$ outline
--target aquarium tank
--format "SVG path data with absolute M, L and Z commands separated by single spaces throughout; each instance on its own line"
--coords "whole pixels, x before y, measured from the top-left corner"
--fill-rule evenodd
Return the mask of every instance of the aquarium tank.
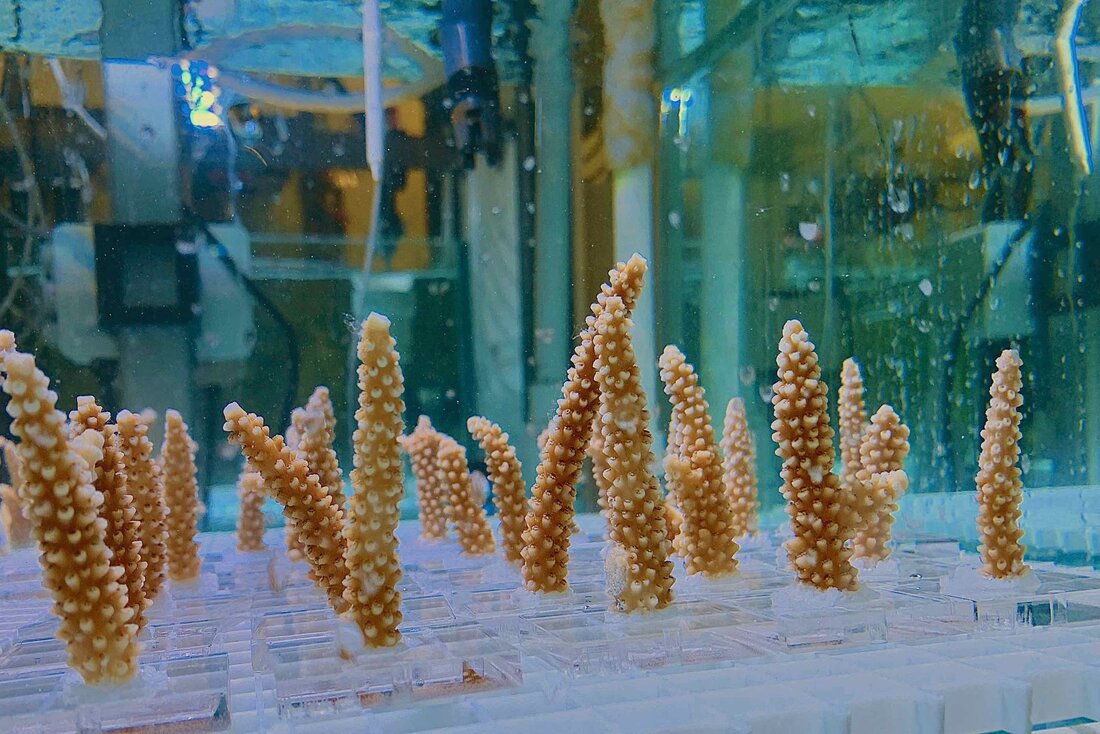
M 368 565 L 385 554 L 350 530 L 352 517 L 371 518 L 395 466 L 405 568 L 405 629 L 436 629 L 429 643 L 460 671 L 433 694 L 371 720 L 375 731 L 416 731 L 446 725 L 628 731 L 1013 732 L 1100 720 L 1100 710 L 1055 709 L 1038 686 L 1074 686 L 1095 673 L 1083 652 L 1043 683 L 1004 670 L 1049 668 L 1049 662 L 988 662 L 1008 684 L 988 683 L 989 719 L 961 713 L 973 660 L 1038 648 L 982 634 L 1100 619 L 1092 568 L 1100 569 L 1100 196 L 1093 149 L 1100 138 L 1100 3 L 1060 0 L 0 0 L 0 326 L 15 336 L 0 354 L 31 354 L 70 423 L 64 438 L 23 426 L 41 408 L 13 355 L 0 430 L 11 455 L 0 472 L 10 536 L 34 525 L 41 458 L 17 447 L 69 441 L 77 454 L 150 445 L 149 483 L 163 474 L 170 539 L 196 531 L 218 596 L 271 577 L 272 590 L 319 583 L 320 628 L 358 610 L 352 586 L 334 588 L 306 524 L 342 522 Z M 635 677 L 667 666 L 724 665 L 762 647 L 725 629 L 734 617 L 765 626 L 783 652 L 881 644 L 912 668 L 891 678 L 892 724 L 841 695 L 843 713 L 782 686 L 825 673 L 740 672 L 738 687 L 768 683 L 805 718 L 736 717 L 698 670 L 666 690 L 714 693 L 678 720 L 642 706 L 666 688 L 567 685 L 566 699 L 508 718 L 512 697 L 439 704 L 442 689 L 529 686 L 533 671 Z M 208 727 L 248 730 L 310 730 L 313 720 L 415 693 L 432 674 L 399 656 L 377 665 L 391 683 L 371 688 L 329 658 L 278 647 L 313 624 L 240 611 L 245 645 L 262 698 L 231 706 L 236 648 L 197 622 L 218 616 L 208 593 L 200 616 L 171 616 L 187 605 L 179 593 L 163 616 L 163 641 L 197 634 L 210 656 L 184 671 L 171 655 L 140 664 L 223 692 L 214 705 L 180 704 Z M 635 543 L 656 548 L 656 515 L 674 542 L 681 608 L 672 660 L 668 632 L 560 621 L 561 608 L 508 595 L 607 586 L 620 612 L 667 605 L 666 588 L 637 593 Z M 802 584 L 857 594 L 846 556 L 888 542 L 845 530 L 844 513 L 877 503 L 889 545 L 920 560 L 861 573 L 890 603 L 855 602 L 822 630 L 792 609 L 832 612 L 766 581 L 793 568 Z M 729 502 L 752 511 L 737 529 L 754 595 L 696 580 L 730 571 L 697 545 L 728 534 Z M 1002 596 L 951 574 L 958 555 L 981 559 L 987 576 L 1053 573 Z M 135 723 L 113 710 L 88 714 L 81 700 L 52 722 L 83 721 L 81 732 L 167 725 L 159 713 Z M 33 695 L 3 687 L 16 650 L 40 619 L 29 611 L 0 632 L 0 699 Z M 245 511 L 267 539 L 265 565 L 233 561 Z M 457 562 L 494 537 L 524 576 Z M 173 471 L 192 462 L 197 510 L 173 510 Z M 459 539 L 441 561 L 416 531 L 434 524 Z M 34 565 L 0 562 L 11 589 L 37 584 Z M 431 510 L 425 488 L 445 475 L 462 483 Z M 326 466 L 339 499 L 299 499 L 293 487 L 326 485 Z M 944 665 L 943 690 L 924 689 L 919 664 Z M 1060 632 L 1063 646 L 1095 646 L 1093 628 Z M 367 451 L 381 434 L 401 443 L 383 461 Z M 276 441 L 249 445 L 252 413 Z M 80 432 L 118 420 L 96 449 Z M 317 678 L 330 673 L 349 684 L 337 700 Z M 475 625 L 438 632 L 433 614 Z M 352 550 L 334 562 L 357 579 Z M 574 530 L 571 587 L 562 571 Z M 968 653 L 937 636 L 965 635 Z M 636 641 L 612 656 L 607 639 Z M 270 477 L 300 459 L 299 475 Z M 385 431 L 374 407 L 389 399 Z

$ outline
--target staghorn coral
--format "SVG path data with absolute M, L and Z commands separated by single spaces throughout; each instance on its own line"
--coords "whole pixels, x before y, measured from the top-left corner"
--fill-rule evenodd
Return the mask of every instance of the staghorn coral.
M 70 432 L 74 438 L 87 431 L 100 432 L 104 438 L 102 459 L 96 464 L 94 487 L 104 498 L 99 510 L 100 517 L 106 522 L 105 541 L 112 554 L 112 564 L 122 568 L 123 574 L 120 581 L 126 587 L 128 603 L 133 612 L 132 622 L 139 632 L 146 626 L 145 610 L 151 603 L 145 592 L 145 578 L 146 564 L 142 557 L 141 528 L 126 476 L 117 427 L 110 423 L 110 414 L 103 410 L 91 396 L 79 396 L 77 400 L 77 409 L 70 413 Z
M 720 444 L 723 455 L 723 484 L 726 496 L 731 508 L 733 526 L 735 538 L 757 533 L 759 507 L 755 444 L 748 426 L 743 399 L 736 396 L 729 401 L 725 415 L 722 440 Z
M 1017 577 L 1029 571 L 1023 560 L 1026 547 L 1020 543 L 1023 533 L 1019 526 L 1022 496 L 1021 472 L 1019 466 L 1020 413 L 1022 380 L 1020 369 L 1022 363 L 1015 350 L 1007 349 L 998 357 L 990 388 L 990 400 L 986 413 L 986 424 L 981 433 L 982 440 L 976 484 L 979 507 L 977 522 L 980 535 L 979 551 L 985 575 L 999 579 Z
M 707 576 L 723 576 L 737 571 L 736 554 L 738 550 L 730 505 L 724 493 L 721 460 L 704 391 L 693 368 L 678 348 L 669 344 L 658 360 L 665 393 L 670 397 L 675 418 L 670 428 L 669 453 L 665 460 L 667 485 L 684 519 L 675 542 L 676 549 L 685 560 L 685 568 L 689 574 L 701 573 Z
M 153 446 L 148 437 L 149 424 L 146 415 L 140 416 L 123 409 L 116 417 L 120 450 L 123 457 L 123 466 L 127 479 L 127 487 L 133 499 L 133 504 L 140 527 L 141 545 L 141 558 L 146 563 L 144 589 L 147 599 L 151 601 L 155 599 L 163 585 L 167 570 L 167 540 L 166 507 L 161 473 L 152 457 Z
M 436 464 L 436 453 L 439 441 L 439 434 L 432 426 L 430 419 L 422 414 L 418 420 L 416 428 L 409 434 L 401 438 L 401 445 L 409 455 L 411 465 L 416 481 L 421 537 L 426 540 L 441 540 L 447 536 L 447 489 L 442 483 Z
M 166 521 L 168 529 L 168 576 L 175 581 L 192 581 L 199 577 L 201 563 L 195 538 L 198 532 L 198 489 L 196 481 L 195 444 L 189 434 L 187 425 L 177 411 L 169 409 L 166 413 L 165 438 L 161 452 L 165 499 L 168 510 Z
M 468 429 L 485 454 L 487 467 L 492 482 L 494 502 L 500 516 L 502 540 L 506 561 L 522 562 L 523 535 L 528 504 L 525 495 L 525 486 L 522 474 L 522 467 L 516 456 L 515 449 L 509 443 L 509 436 L 501 430 L 500 426 L 483 417 L 475 416 L 469 418 L 467 424 Z
M 332 498 L 334 504 L 343 517 L 346 505 L 343 478 L 337 455 L 333 448 L 335 437 L 335 418 L 328 388 L 320 385 L 314 390 L 307 404 L 301 435 L 297 450 L 306 460 L 312 472 L 317 474 L 322 485 Z
M 841 374 L 841 385 L 838 391 L 838 403 L 841 463 L 841 486 L 844 492 L 852 494 L 858 492 L 858 480 L 856 476 L 860 469 L 860 446 L 867 427 L 867 415 L 864 405 L 864 388 L 859 364 L 850 357 L 843 362 Z
M 852 499 L 855 512 L 858 516 L 855 535 L 852 542 L 853 556 L 876 561 L 885 559 L 889 554 L 888 543 L 899 496 L 891 493 L 895 488 L 902 492 L 908 485 L 908 478 L 886 477 L 902 470 L 904 461 L 909 451 L 909 430 L 901 421 L 891 406 L 883 405 L 876 412 L 864 433 L 859 449 L 860 467 L 854 479 Z
M 785 324 L 777 358 L 779 380 L 774 384 L 772 401 L 774 410 L 773 439 L 777 444 L 776 454 L 783 459 L 783 491 L 794 537 L 784 544 L 800 582 L 822 590 L 834 588 L 844 591 L 857 589 L 857 572 L 850 563 L 851 549 L 844 547 L 853 535 L 854 516 L 837 477 L 833 472 L 833 430 L 829 424 L 827 387 L 821 380 L 821 371 L 815 349 L 801 323 L 792 319 Z
M 465 449 L 449 436 L 440 434 L 436 456 L 437 470 L 442 484 L 448 492 L 448 516 L 454 526 L 460 547 L 464 553 L 473 555 L 488 554 L 495 552 L 495 542 L 488 524 L 484 508 L 476 503 L 473 497 Z
M 627 311 L 633 308 L 642 287 L 647 266 L 644 258 L 636 254 L 628 262 L 619 264 L 609 272 L 609 282 L 603 285 L 579 338 L 554 416 L 549 426 L 546 442 L 541 452 L 524 534 L 523 565 L 522 569 L 525 586 L 531 591 L 554 592 L 567 590 L 567 582 L 570 536 L 574 528 L 574 502 L 584 454 L 588 448 L 598 407 L 598 388 L 595 381 L 595 355 L 593 344 L 596 320 L 604 310 L 607 299 L 617 297 Z
M 350 614 L 360 629 L 366 645 L 375 647 L 392 646 L 401 639 L 397 627 L 402 619 L 400 592 L 397 587 L 402 575 L 396 533 L 400 515 L 399 503 L 405 493 L 399 443 L 404 427 L 403 377 L 388 318 L 372 312 L 362 325 L 358 349 L 359 407 L 355 415 L 357 426 L 353 436 L 355 450 L 351 484 L 354 490 L 344 525 L 347 573 L 344 596 L 350 607 Z
M 20 498 L 25 502 L 41 554 L 44 584 L 54 599 L 52 611 L 60 619 L 56 636 L 65 643 L 69 665 L 89 684 L 127 681 L 137 673 L 137 629 L 121 578 L 124 570 L 111 564 L 111 553 L 105 541 L 106 523 L 98 514 L 102 498 L 94 488 L 94 464 L 102 458 L 102 435 L 95 431 L 72 441 L 64 434 L 65 416 L 56 409 L 57 394 L 49 389 L 49 379 L 37 368 L 33 356 L 16 352 L 12 333 L 0 331 L 0 372 L 4 377 L 2 389 L 10 398 L 6 411 L 12 418 L 12 434 L 21 440 L 17 447 L 23 470 Z
M 293 520 L 305 547 L 305 555 L 310 565 L 310 576 L 327 595 L 330 605 L 338 615 L 348 608 L 343 595 L 347 573 L 345 547 L 341 519 L 329 496 L 321 486 L 316 476 L 310 473 L 308 466 L 295 452 L 287 447 L 280 436 L 270 437 L 270 430 L 259 416 L 246 413 L 237 403 L 231 403 L 222 411 L 225 418 L 224 429 L 234 443 L 239 444 L 249 464 L 262 475 L 267 492 L 283 506 L 284 516 Z
M 262 476 L 257 472 L 251 471 L 251 467 L 246 464 L 238 480 L 238 490 L 240 501 L 240 507 L 237 524 L 237 549 L 246 552 L 264 550 L 265 519 L 262 510 L 264 496 Z
M 21 464 L 15 444 L 6 438 L 0 437 L 4 458 L 11 484 L 0 484 L 0 514 L 10 546 L 15 549 L 26 547 L 33 545 L 32 524 L 26 514 L 23 502 L 19 497 L 19 490 L 22 485 L 22 477 Z
M 863 483 L 861 491 L 877 509 L 867 522 L 869 523 L 865 529 L 856 535 L 852 542 L 853 558 L 864 558 L 874 562 L 882 560 L 889 556 L 888 544 L 890 539 L 894 516 L 898 509 L 898 500 L 908 488 L 908 476 L 904 470 L 897 470 L 871 474 Z
M 657 477 L 649 470 L 654 461 L 646 401 L 630 336 L 631 323 L 625 305 L 619 297 L 611 296 L 605 300 L 603 310 L 594 326 L 595 378 L 599 386 L 599 428 L 603 435 L 608 464 L 610 538 L 624 553 L 625 582 L 616 595 L 617 608 L 626 612 L 650 611 L 666 607 L 672 600 L 672 566 L 664 506 Z
M 291 424 L 287 427 L 285 441 L 286 446 L 300 455 L 299 450 L 302 435 L 305 431 L 306 411 L 302 406 L 293 410 L 291 414 Z M 284 533 L 288 558 L 296 562 L 305 559 L 305 549 L 292 518 L 284 516 Z

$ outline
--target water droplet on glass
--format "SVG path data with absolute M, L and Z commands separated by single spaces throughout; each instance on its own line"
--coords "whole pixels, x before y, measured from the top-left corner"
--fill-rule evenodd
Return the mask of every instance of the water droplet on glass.
M 495 216 L 499 216 L 502 212 L 502 208 L 499 206 L 493 206 L 491 210 L 491 213 Z
M 769 310 L 773 312 L 777 311 L 780 302 L 778 296 L 771 296 L 768 300 L 767 305 Z
M 808 282 L 807 287 L 810 292 L 816 293 L 820 292 L 821 288 L 821 281 L 815 279 Z
M 790 191 L 790 174 L 785 172 L 780 174 L 779 180 L 780 186 L 780 190 L 785 193 Z
M 902 214 L 909 211 L 911 202 L 909 192 L 907 188 L 898 188 L 891 182 L 888 187 L 887 198 L 890 208 L 896 213 Z
M 933 284 L 928 278 L 924 278 L 919 284 L 919 289 L 924 296 L 929 297 L 933 294 Z
M 523 165 L 525 170 L 530 171 L 534 170 L 536 163 L 535 156 L 529 156 L 525 158 Z
M 668 220 L 671 226 L 675 229 L 679 229 L 681 224 L 681 217 L 680 213 L 675 211 L 671 211 L 668 215 Z
M 816 117 L 816 106 L 812 104 L 811 105 L 807 105 L 806 109 L 808 116 L 812 118 Z
M 756 371 L 754 365 L 749 365 L 747 366 L 742 366 L 739 370 L 739 379 L 743 385 L 750 385 L 756 378 Z
M 763 384 L 759 386 L 758 390 L 761 400 L 766 403 L 770 403 L 772 395 L 772 386 L 768 384 Z
M 800 236 L 805 240 L 809 242 L 817 241 L 820 235 L 820 226 L 815 222 L 800 222 L 798 226 Z

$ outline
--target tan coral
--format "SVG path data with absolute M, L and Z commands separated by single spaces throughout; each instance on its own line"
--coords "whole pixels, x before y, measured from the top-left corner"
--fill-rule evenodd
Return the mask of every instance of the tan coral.
M 664 508 L 669 541 L 675 544 L 675 542 L 681 530 L 683 522 L 683 516 L 671 497 L 666 497 L 664 504 Z
M 548 428 L 549 434 L 542 450 L 524 534 L 523 576 L 526 589 L 542 592 L 559 592 L 567 589 L 570 536 L 575 526 L 574 515 L 576 488 L 585 452 L 588 448 L 598 408 L 598 389 L 595 380 L 594 326 L 609 297 L 618 297 L 628 311 L 633 308 L 642 287 L 647 266 L 644 258 L 636 254 L 628 262 L 617 265 L 609 274 L 609 282 L 603 285 L 579 338 L 555 414 Z
M 865 530 L 857 534 L 852 543 L 853 558 L 864 558 L 876 562 L 887 558 L 890 552 L 888 547 L 899 499 L 908 489 L 909 481 L 905 470 L 897 470 L 872 474 L 863 483 L 864 487 L 861 491 L 867 495 L 878 510 L 865 521 L 869 523 Z
M 1015 350 L 1007 349 L 996 360 L 997 371 L 993 374 L 980 455 L 976 483 L 979 508 L 977 523 L 980 536 L 979 550 L 985 574 L 993 578 L 1012 578 L 1023 574 L 1029 570 L 1023 559 L 1026 548 L 1020 541 L 1024 532 L 1019 526 L 1023 493 L 1019 462 L 1020 418 L 1019 408 L 1023 401 L 1022 394 L 1021 360 Z
M 24 505 L 19 496 L 19 489 L 22 485 L 21 461 L 14 443 L 7 439 L 0 437 L 0 444 L 3 448 L 4 460 L 12 484 L 0 484 L 0 513 L 3 517 L 8 541 L 13 549 L 28 547 L 34 543 L 31 520 L 27 517 Z
M 670 492 L 683 516 L 682 526 L 675 542 L 676 549 L 685 560 L 685 568 L 689 574 L 700 573 L 707 576 L 722 576 L 736 572 L 738 547 L 731 508 L 724 491 L 722 465 L 704 389 L 699 383 L 698 376 L 677 347 L 668 345 L 658 360 L 665 393 L 669 396 L 676 417 L 670 430 L 670 452 L 665 461 L 667 482 Z
M 168 529 L 168 575 L 172 580 L 186 582 L 199 578 L 201 562 L 198 552 L 199 546 L 195 539 L 198 532 L 198 508 L 199 502 L 196 478 L 195 452 L 196 446 L 189 434 L 187 425 L 177 411 L 169 409 L 166 413 L 165 438 L 161 454 L 162 459 L 165 499 L 168 510 L 166 521 Z
M 311 469 L 318 477 L 322 485 L 333 499 L 333 503 L 344 515 L 346 506 L 343 476 L 336 453 L 333 447 L 335 439 L 335 416 L 327 387 L 319 386 L 314 391 L 308 401 L 302 435 L 297 450 L 306 460 Z
M 735 397 L 728 402 L 723 427 L 723 436 L 720 444 L 723 455 L 723 485 L 730 508 L 735 538 L 757 533 L 759 506 L 755 443 L 747 422 L 743 398 Z
M 594 326 L 595 378 L 599 386 L 599 411 L 598 426 L 603 435 L 609 468 L 608 510 L 611 540 L 625 553 L 625 583 L 616 596 L 617 608 L 626 612 L 650 611 L 666 607 L 672 600 L 672 563 L 669 559 L 671 548 L 665 517 L 665 508 L 657 478 L 651 470 L 654 460 L 645 395 L 641 385 L 639 370 L 630 337 L 631 323 L 622 300 L 614 295 L 605 299 L 603 310 Z
M 876 412 L 864 433 L 859 449 L 860 465 L 852 486 L 853 508 L 858 516 L 855 535 L 852 542 L 853 556 L 878 561 L 888 558 L 890 534 L 900 494 L 892 495 L 893 490 L 904 491 L 908 484 L 908 478 L 901 479 L 893 474 L 901 471 L 909 450 L 909 429 L 901 421 L 891 406 L 883 405 Z M 876 480 L 877 475 L 884 475 Z
M 37 368 L 33 356 L 14 351 L 14 338 L 8 332 L 0 335 L 0 372 L 4 373 L 3 390 L 10 398 L 6 411 L 13 419 L 11 433 L 20 439 L 17 449 L 23 465 L 22 499 L 27 505 L 41 554 L 44 585 L 54 598 L 53 613 L 60 619 L 56 636 L 65 643 L 69 665 L 79 673 L 87 685 L 130 680 L 137 671 L 137 629 L 121 578 L 124 570 L 111 564 L 111 553 L 106 543 L 106 524 L 98 515 L 102 498 L 94 488 L 94 463 L 102 457 L 102 436 L 96 432 L 72 441 L 65 435 L 65 415 L 56 409 L 57 394 L 49 389 L 49 379 Z
M 867 427 L 867 414 L 864 405 L 864 387 L 861 373 L 858 363 L 851 357 L 843 362 L 841 374 L 841 385 L 838 391 L 838 402 L 841 466 L 841 486 L 845 492 L 854 494 L 859 492 L 857 474 L 861 468 L 860 459 L 860 446 Z
M 437 469 L 442 483 L 448 491 L 448 515 L 454 526 L 460 547 L 463 552 L 471 555 L 492 554 L 495 550 L 495 542 L 488 524 L 484 508 L 476 503 L 473 497 L 465 448 L 449 436 L 440 434 L 436 457 Z
M 479 443 L 486 457 L 486 463 L 493 489 L 493 501 L 497 508 L 501 524 L 502 543 L 506 560 L 513 562 L 522 562 L 523 534 L 526 527 L 525 520 L 528 504 L 525 494 L 525 485 L 522 474 L 522 467 L 516 456 L 516 451 L 509 443 L 509 436 L 496 424 L 483 417 L 475 416 L 468 419 L 467 426 L 471 434 Z
M 436 464 L 436 452 L 438 447 L 439 435 L 432 426 L 428 416 L 420 415 L 416 428 L 408 435 L 401 438 L 401 445 L 409 455 L 411 467 L 416 480 L 416 485 L 421 533 L 423 539 L 432 541 L 447 538 L 447 489 L 442 483 Z
M 403 467 L 398 443 L 404 428 L 403 377 L 388 318 L 372 312 L 363 323 L 358 348 L 359 407 L 355 415 L 357 426 L 353 436 L 354 466 L 350 479 L 353 490 L 344 527 L 347 573 L 344 596 L 350 605 L 350 614 L 359 627 L 366 645 L 374 647 L 392 646 L 400 640 L 398 625 L 402 622 L 401 597 L 398 587 L 402 574 L 396 532 L 400 517 L 399 504 L 404 494 Z
M 822 590 L 833 588 L 845 591 L 858 588 L 857 571 L 850 563 L 851 549 L 844 547 L 854 534 L 854 515 L 834 472 L 833 430 L 829 423 L 827 386 L 821 381 L 821 371 L 815 349 L 801 323 L 792 319 L 785 324 L 777 358 L 779 380 L 774 384 L 772 401 L 774 410 L 773 439 L 778 445 L 776 453 L 782 460 L 783 494 L 787 501 L 793 536 L 785 545 L 800 582 Z
M 223 411 L 225 421 L 224 428 L 233 442 L 239 444 L 249 464 L 262 475 L 265 489 L 283 508 L 284 516 L 293 520 L 305 547 L 305 554 L 310 566 L 310 576 L 326 595 L 331 606 L 337 614 L 342 614 L 348 607 L 343 595 L 347 571 L 341 519 L 329 496 L 321 486 L 316 476 L 310 473 L 308 466 L 295 452 L 286 446 L 281 436 L 270 437 L 270 430 L 259 416 L 246 413 L 237 403 L 230 403 Z
M 601 514 L 606 518 L 607 514 L 607 497 L 608 485 L 606 477 L 608 466 L 604 449 L 602 432 L 594 429 L 587 450 L 587 454 L 592 463 L 594 479 L 597 487 L 597 505 Z
M 141 541 L 141 556 L 146 565 L 144 589 L 146 597 L 151 601 L 155 600 L 166 578 L 168 557 L 167 538 L 166 509 L 162 476 L 153 458 L 153 446 L 148 437 L 149 424 L 144 416 L 136 415 L 123 409 L 116 417 L 120 447 L 127 480 L 127 487 L 133 499 L 133 504 L 140 527 Z
M 145 610 L 151 602 L 145 594 L 145 574 L 146 564 L 141 555 L 141 528 L 126 476 L 123 456 L 121 452 L 117 426 L 110 424 L 110 414 L 103 410 L 91 396 L 79 396 L 77 400 L 77 410 L 70 412 L 70 431 L 75 438 L 86 431 L 98 431 L 104 438 L 102 458 L 95 467 L 95 488 L 104 498 L 98 514 L 106 521 L 105 540 L 112 554 L 112 565 L 120 566 L 124 572 L 120 582 L 126 587 L 128 603 L 133 612 L 132 622 L 140 632 L 146 624 Z
M 264 536 L 265 528 L 265 520 L 262 509 L 264 496 L 262 476 L 257 472 L 251 471 L 247 463 L 238 480 L 238 491 L 240 503 L 237 525 L 237 549 L 246 552 L 265 550 Z
M 305 426 L 307 419 L 306 408 L 298 407 L 291 412 L 291 424 L 286 428 L 285 445 L 300 456 L 299 450 L 302 437 L 306 430 Z M 292 517 L 284 517 L 284 533 L 287 552 L 287 556 L 294 562 L 305 560 L 305 549 L 294 523 Z

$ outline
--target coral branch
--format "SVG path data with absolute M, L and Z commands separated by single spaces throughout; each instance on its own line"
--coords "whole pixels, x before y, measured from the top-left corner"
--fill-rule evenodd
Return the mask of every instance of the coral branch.
M 455 530 L 461 550 L 470 555 L 489 554 L 495 552 L 495 543 L 483 507 L 474 501 L 465 449 L 449 436 L 440 434 L 436 457 L 437 467 L 441 482 L 448 490 L 448 513 Z
M 853 556 L 878 561 L 888 557 L 891 528 L 900 495 L 908 486 L 908 479 L 901 470 L 909 451 L 909 428 L 902 423 L 892 407 L 884 405 L 878 409 L 864 433 L 859 449 L 860 465 L 852 486 L 853 507 L 858 516 L 855 536 L 852 543 Z M 894 473 L 901 473 L 903 478 L 896 477 Z M 900 493 L 893 495 L 895 489 Z
M 240 445 L 248 462 L 262 475 L 266 491 L 283 506 L 284 515 L 294 522 L 305 548 L 305 554 L 311 566 L 310 576 L 327 595 L 330 605 L 338 615 L 348 608 L 343 595 L 347 570 L 345 563 L 345 544 L 340 517 L 329 496 L 320 485 L 316 475 L 311 474 L 305 461 L 287 447 L 280 436 L 271 437 L 269 429 L 258 415 L 246 413 L 237 403 L 231 403 L 224 409 L 225 429 L 232 441 Z
M 0 437 L 0 444 L 3 448 L 4 460 L 12 484 L 0 484 L 0 516 L 3 516 L 8 539 L 12 548 L 28 547 L 34 543 L 31 520 L 27 516 L 25 506 L 19 495 L 23 482 L 21 464 L 15 444 L 7 439 Z
M 693 368 L 676 346 L 668 345 L 658 360 L 665 392 L 672 402 L 674 419 L 670 427 L 669 454 L 665 460 L 668 487 L 684 518 L 675 542 L 676 549 L 685 560 L 685 568 L 689 574 L 701 573 L 707 576 L 719 576 L 731 574 L 737 570 L 736 554 L 740 548 L 736 542 L 730 506 L 723 489 L 721 460 L 704 391 Z
M 581 333 L 554 417 L 551 422 L 545 445 L 542 449 L 524 534 L 523 575 L 525 586 L 531 591 L 550 592 L 564 591 L 567 587 L 570 536 L 574 527 L 574 503 L 584 454 L 589 445 L 598 403 L 598 390 L 595 380 L 595 356 L 593 342 L 596 320 L 603 311 L 607 298 L 616 297 L 627 311 L 632 308 L 642 287 L 647 266 L 642 256 L 634 255 L 628 262 L 617 265 L 609 274 L 609 282 L 604 284 Z
M 246 552 L 264 550 L 265 519 L 262 510 L 264 498 L 262 475 L 251 470 L 247 463 L 238 480 L 238 490 L 240 501 L 240 508 L 237 525 L 237 549 Z
M 166 507 L 161 473 L 153 459 L 153 446 L 147 435 L 149 428 L 148 416 L 139 416 L 123 409 L 116 417 L 120 448 L 122 452 L 124 469 L 127 479 L 127 487 L 133 499 L 133 504 L 140 527 L 142 559 L 145 563 L 144 593 L 151 602 L 155 599 L 163 585 L 167 569 L 167 542 Z
M 667 606 L 672 600 L 672 563 L 668 558 L 671 548 L 665 517 L 665 508 L 658 481 L 650 469 L 654 461 L 646 401 L 630 336 L 631 323 L 622 299 L 610 295 L 604 302 L 602 311 L 594 326 L 595 378 L 599 386 L 599 411 L 598 426 L 602 433 L 608 462 L 610 538 L 622 552 L 622 570 L 625 575 L 621 589 L 616 589 L 616 605 L 625 612 L 656 610 Z
M 163 464 L 165 499 L 168 510 L 166 521 L 168 529 L 168 576 L 175 581 L 193 581 L 199 577 L 201 563 L 195 538 L 198 532 L 198 490 L 196 479 L 195 451 L 196 447 L 180 414 L 174 410 L 167 410 L 166 415 L 166 425 L 165 438 L 161 454 Z
M 77 400 L 77 409 L 70 413 L 70 429 L 74 438 L 87 431 L 96 431 L 104 437 L 102 458 L 95 467 L 94 487 L 104 498 L 99 510 L 100 517 L 106 522 L 105 541 L 112 554 L 112 564 L 123 569 L 121 583 L 126 587 L 128 603 L 133 612 L 132 622 L 140 633 L 146 623 L 145 610 L 151 603 L 145 592 L 145 576 L 146 564 L 142 557 L 141 528 L 126 476 L 123 456 L 121 452 L 117 426 L 110 424 L 110 414 L 103 410 L 91 396 L 79 396 Z
M 479 443 L 485 455 L 487 467 L 493 487 L 493 499 L 500 517 L 502 540 L 505 558 L 511 562 L 522 562 L 523 535 L 525 528 L 525 519 L 528 508 L 521 465 L 516 456 L 515 449 L 509 443 L 509 436 L 501 430 L 500 426 L 483 417 L 474 416 L 468 419 L 467 426 L 471 434 Z
M 447 537 L 447 489 L 442 482 L 436 464 L 436 456 L 439 440 L 439 434 L 432 426 L 427 416 L 420 415 L 416 428 L 408 435 L 401 438 L 401 446 L 409 453 L 411 467 L 415 477 L 421 530 L 421 537 L 427 540 L 441 540 Z
M 794 537 L 786 543 L 789 558 L 801 582 L 820 589 L 854 590 L 857 586 L 857 572 L 850 564 L 851 550 L 844 546 L 853 536 L 854 514 L 834 472 L 833 430 L 829 423 L 827 387 L 821 380 L 821 372 L 814 346 L 800 323 L 795 319 L 785 324 L 777 358 L 778 371 L 772 399 L 774 410 L 773 439 L 778 445 L 776 453 L 783 461 L 783 493 L 786 499 Z
M 36 367 L 34 357 L 14 351 L 14 340 L 9 332 L 0 336 L 0 372 L 4 373 L 3 390 L 10 398 L 6 411 L 12 418 L 12 434 L 20 439 L 17 449 L 23 466 L 22 500 L 27 504 L 35 538 L 40 548 L 44 585 L 54 598 L 53 611 L 60 621 L 56 636 L 66 644 L 69 665 L 89 684 L 126 681 L 137 672 L 137 629 L 121 578 L 124 570 L 111 564 L 111 553 L 105 541 L 106 523 L 97 515 L 103 498 L 94 490 L 94 464 L 102 458 L 102 435 L 97 432 L 71 441 L 64 432 L 65 416 L 56 409 L 57 394 L 49 389 L 49 379 Z
M 979 548 L 985 574 L 993 578 L 1009 578 L 1023 575 L 1029 568 L 1023 561 L 1025 546 L 1020 543 L 1023 533 L 1019 526 L 1023 490 L 1019 466 L 1020 414 L 1022 379 L 1020 369 L 1022 363 L 1015 350 L 1004 350 L 996 361 L 997 369 L 992 378 L 985 428 L 980 432 L 983 438 L 976 481 L 979 510 L 977 522 L 981 540 Z
M 867 416 L 864 404 L 864 388 L 859 365 L 854 359 L 848 358 L 843 362 L 841 374 L 841 386 L 838 392 L 838 404 L 841 462 L 841 489 L 850 496 L 858 492 L 858 480 L 856 476 L 860 469 L 860 445 L 867 427 Z
M 398 626 L 402 620 L 400 592 L 397 587 L 402 576 L 396 532 L 400 517 L 399 504 L 404 494 L 403 470 L 398 441 L 403 432 L 403 377 L 388 318 L 372 312 L 363 323 L 358 347 L 359 407 L 355 415 L 357 426 L 353 436 L 355 451 L 351 483 L 353 491 L 344 527 L 347 573 L 344 596 L 350 605 L 350 614 L 360 628 L 365 644 L 376 647 L 391 646 L 400 641 Z
M 333 499 L 333 503 L 343 516 L 346 511 L 343 477 L 336 452 L 333 447 L 335 439 L 335 416 L 327 387 L 320 386 L 314 389 L 306 408 L 306 414 L 297 450 L 306 460 L 312 472 L 317 474 L 322 485 Z
M 732 398 L 727 405 L 724 422 L 721 446 L 723 454 L 723 484 L 726 496 L 731 508 L 733 529 L 735 537 L 756 533 L 758 526 L 758 512 L 759 508 L 755 442 L 748 426 L 743 398 Z

